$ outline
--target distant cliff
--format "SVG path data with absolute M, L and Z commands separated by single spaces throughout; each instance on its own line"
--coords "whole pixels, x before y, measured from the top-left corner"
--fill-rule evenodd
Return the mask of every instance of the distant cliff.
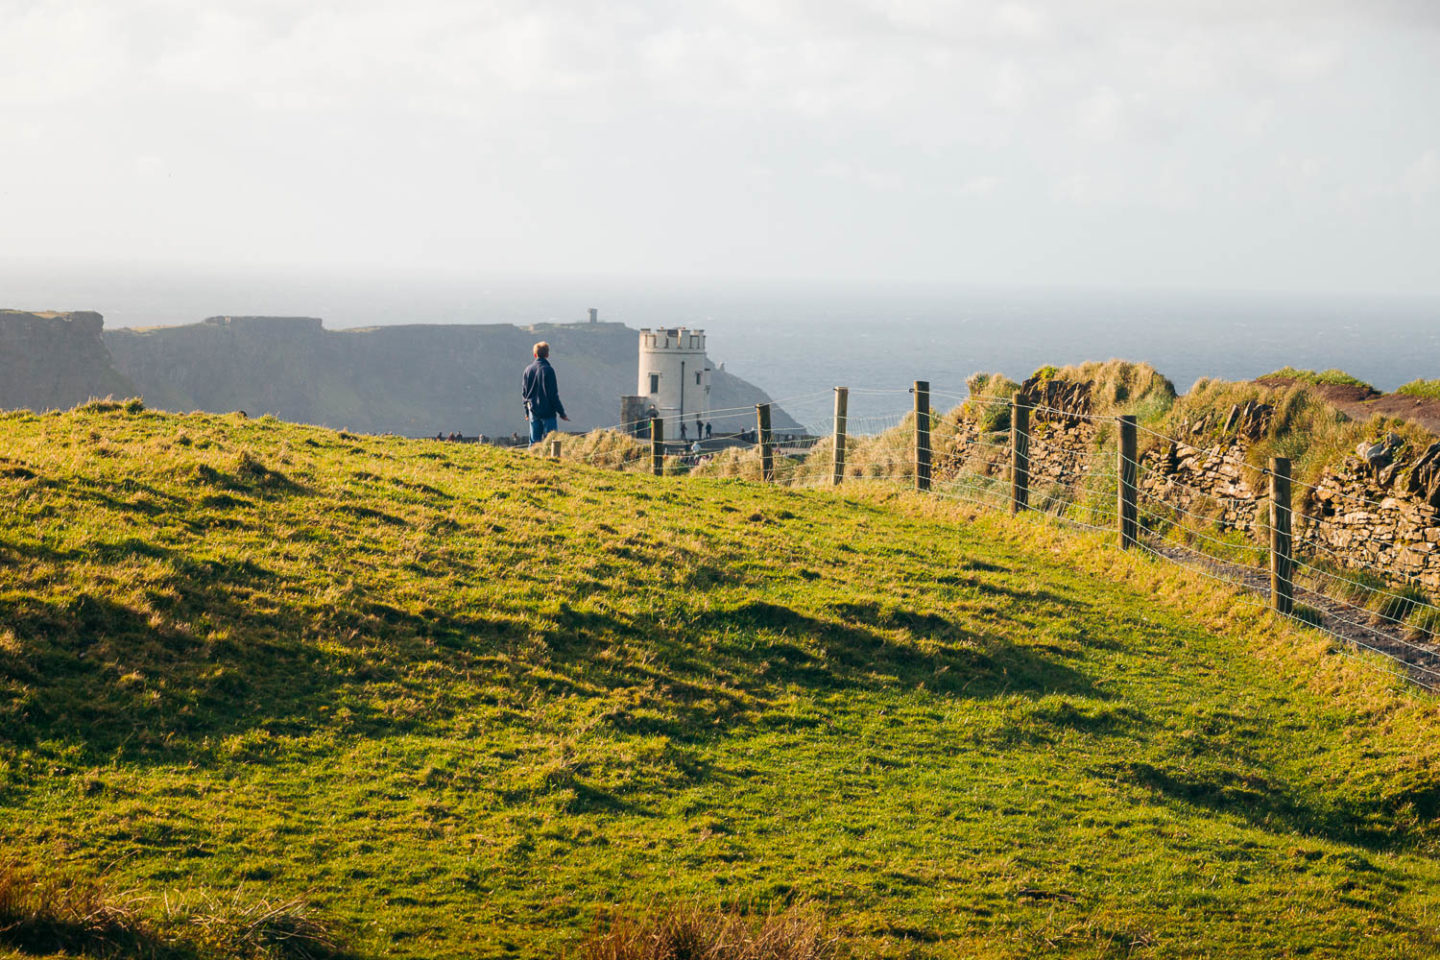
M 91 398 L 113 395 L 119 397 L 136 394 L 136 388 L 115 369 L 102 337 L 102 316 L 92 312 L 47 312 L 31 313 L 13 310 L 0 310 L 0 409 L 27 408 L 38 411 L 72 407 Z
M 563 399 L 573 420 L 565 429 L 586 430 L 618 422 L 621 395 L 635 391 L 639 332 L 617 323 L 544 324 L 526 328 L 505 324 L 467 325 L 405 325 L 330 331 L 316 318 L 218 317 L 194 325 L 104 332 L 116 368 L 132 381 L 149 406 L 168 410 L 246 411 L 254 416 L 270 412 L 281 419 L 368 432 L 419 436 L 446 433 L 505 435 L 525 428 L 519 393 L 520 374 L 537 339 L 549 340 Z M 757 387 L 717 369 L 712 385 L 711 408 L 744 407 L 768 399 Z M 716 430 L 753 425 L 753 412 L 715 421 Z M 776 429 L 796 429 L 795 422 L 777 412 Z

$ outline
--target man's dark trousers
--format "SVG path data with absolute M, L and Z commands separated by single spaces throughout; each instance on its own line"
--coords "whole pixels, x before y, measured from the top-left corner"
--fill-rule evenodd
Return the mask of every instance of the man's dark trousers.
M 529 421 L 530 445 L 538 444 L 544 437 L 558 428 L 558 418 L 554 416 L 543 418 L 532 415 Z

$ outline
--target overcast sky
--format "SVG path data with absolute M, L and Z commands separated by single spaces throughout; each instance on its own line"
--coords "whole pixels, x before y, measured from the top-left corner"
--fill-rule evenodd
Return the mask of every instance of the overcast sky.
M 934 282 L 1440 294 L 1440 3 L 1435 0 L 897 0 L 742 0 L 706 3 L 374 0 L 0 0 L 0 127 L 0 256 L 15 262 L 132 262 L 373 270 L 687 277 L 896 279 Z

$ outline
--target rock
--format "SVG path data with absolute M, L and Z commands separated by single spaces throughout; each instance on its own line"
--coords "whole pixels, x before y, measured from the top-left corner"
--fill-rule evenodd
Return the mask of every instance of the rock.
M 1020 393 L 1030 398 L 1038 409 L 1033 415 L 1037 424 L 1047 422 L 1058 423 L 1072 429 L 1079 426 L 1091 409 L 1091 383 L 1032 377 L 1022 383 Z
M 1241 415 L 1241 409 L 1239 405 L 1232 405 L 1228 415 L 1222 428 L 1222 433 L 1229 434 L 1237 424 Z
M 1405 487 L 1407 492 L 1424 501 L 1429 507 L 1440 508 L 1440 442 L 1436 442 L 1425 451 L 1410 469 Z

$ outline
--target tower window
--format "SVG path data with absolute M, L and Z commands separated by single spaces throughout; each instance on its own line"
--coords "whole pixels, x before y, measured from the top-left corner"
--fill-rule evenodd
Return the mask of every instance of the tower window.
M 657 373 L 650 373 L 650 393 L 655 394 L 659 392 L 659 387 L 660 375 Z
M 702 375 L 699 371 L 695 375 L 695 381 L 697 385 L 700 385 L 702 380 Z

